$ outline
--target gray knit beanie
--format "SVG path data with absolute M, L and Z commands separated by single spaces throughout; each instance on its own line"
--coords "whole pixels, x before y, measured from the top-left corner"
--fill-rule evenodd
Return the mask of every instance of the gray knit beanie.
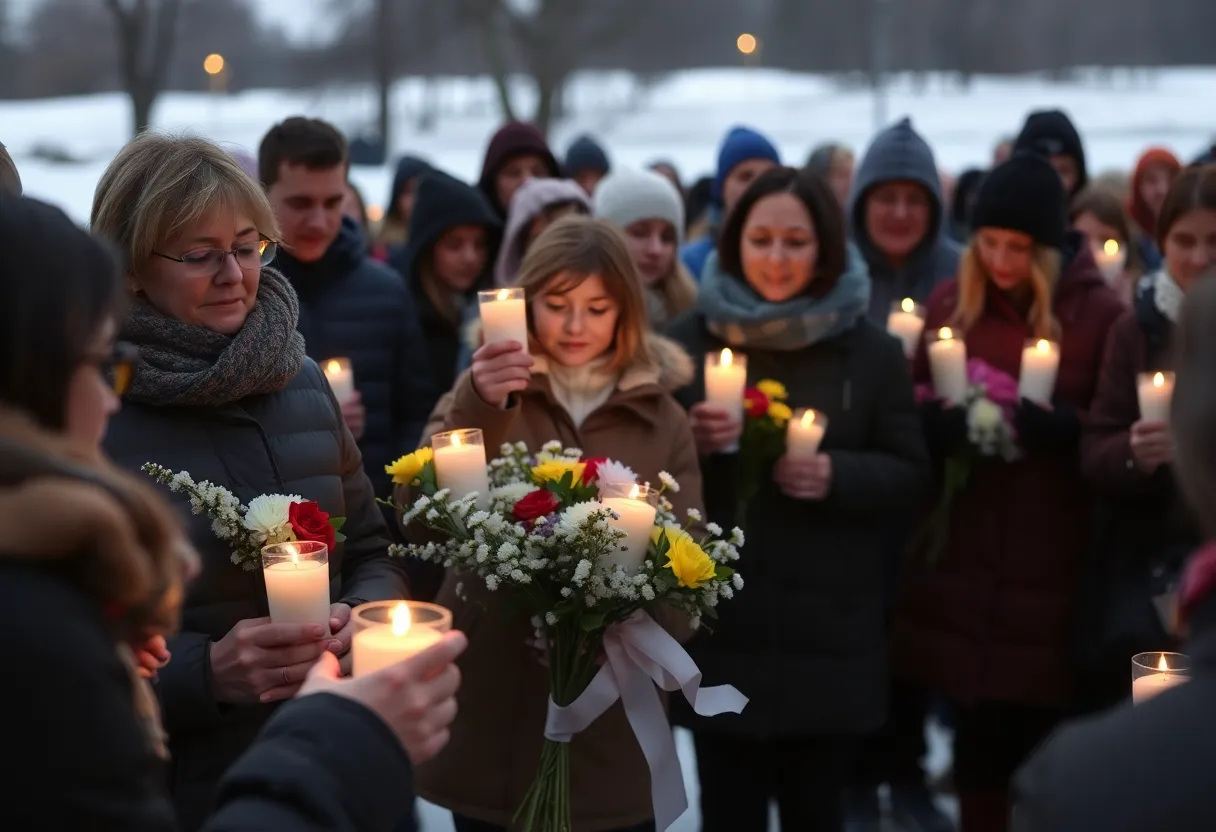
M 671 223 L 676 231 L 678 245 L 683 243 L 684 223 L 684 207 L 680 195 L 672 183 L 661 175 L 653 172 L 624 168 L 616 168 L 598 184 L 594 196 L 594 215 L 605 219 L 622 229 L 637 221 L 647 219 L 660 219 Z

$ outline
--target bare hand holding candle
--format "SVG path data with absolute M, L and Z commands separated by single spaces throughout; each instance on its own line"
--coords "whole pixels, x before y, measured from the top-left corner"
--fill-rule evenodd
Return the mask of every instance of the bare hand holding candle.
M 905 354 L 909 358 L 913 357 L 923 332 L 925 321 L 925 307 L 915 303 L 910 297 L 893 303 L 887 321 L 887 329 L 889 333 L 899 338 L 903 342 Z
M 1019 377 L 1019 397 L 1039 404 L 1050 405 L 1053 397 L 1059 365 L 1060 355 L 1058 345 L 1045 339 L 1032 339 L 1027 341 L 1022 353 L 1021 366 Z
M 626 537 L 621 543 L 623 549 L 603 559 L 606 566 L 619 565 L 631 572 L 636 572 L 644 562 L 651 540 L 651 534 L 655 524 L 657 493 L 647 485 L 621 483 L 601 486 L 601 503 L 620 517 L 611 523 L 626 533 Z
M 1188 681 L 1190 674 L 1190 662 L 1188 657 L 1182 654 L 1166 652 L 1152 652 L 1137 654 L 1132 660 L 1132 692 L 1134 704 L 1140 704 L 1168 689 Z
M 479 308 L 484 342 L 488 344 L 510 341 L 515 341 L 521 344 L 525 353 L 528 353 L 528 331 L 525 293 L 523 288 L 506 288 L 492 291 L 478 292 Z
M 728 412 L 735 420 L 742 421 L 744 414 L 744 395 L 746 387 L 747 369 L 747 360 L 745 355 L 736 355 L 729 349 L 724 349 L 719 353 L 707 353 L 705 361 L 705 389 L 707 402 Z M 737 445 L 723 449 L 726 454 L 739 449 Z
M 474 492 L 478 493 L 478 506 L 484 509 L 489 507 L 489 481 L 483 435 L 480 429 L 466 429 L 439 433 L 432 436 L 433 459 L 437 485 L 442 489 L 450 489 L 452 498 L 458 499 Z
M 1168 423 L 1170 416 L 1170 408 L 1176 376 L 1171 372 L 1157 372 L 1138 374 L 1137 385 L 1139 407 L 1142 420 Z
M 353 371 L 350 360 L 346 358 L 332 358 L 323 362 L 323 370 L 339 405 L 345 404 L 353 397 L 355 390 L 353 378 Z
M 319 624 L 329 633 L 330 605 L 330 583 L 328 565 L 328 549 L 325 544 L 313 541 L 297 541 L 266 546 L 262 549 L 263 571 L 271 621 L 276 624 Z
M 440 641 L 445 633 L 451 629 L 452 619 L 451 610 L 435 604 L 410 601 L 382 601 L 359 605 L 351 614 L 356 628 L 352 643 L 353 665 L 352 674 L 355 678 L 370 674 L 411 657 Z
M 939 398 L 953 405 L 961 405 L 965 402 L 968 388 L 966 364 L 967 360 L 966 345 L 961 339 L 957 339 L 951 328 L 943 327 L 937 333 L 937 339 L 928 345 L 928 355 L 934 390 Z
M 828 424 L 828 417 L 818 411 L 809 408 L 796 411 L 787 426 L 786 453 L 791 457 L 799 459 L 813 458 L 817 453 Z

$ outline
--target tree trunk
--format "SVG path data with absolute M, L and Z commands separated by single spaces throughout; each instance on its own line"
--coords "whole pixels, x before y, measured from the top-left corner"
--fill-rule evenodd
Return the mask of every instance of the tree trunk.
M 129 91 L 131 103 L 133 135 L 138 135 L 148 129 L 151 124 L 151 114 L 155 102 L 156 94 L 155 89 L 149 89 L 147 85 L 137 85 Z
M 535 126 L 547 136 L 554 122 L 560 114 L 561 103 L 560 99 L 565 80 L 564 75 L 539 72 L 534 74 L 534 81 L 536 88 L 538 100 L 535 114 L 532 120 Z
M 392 61 L 393 53 L 393 35 L 391 10 L 392 0 L 377 0 L 377 41 L 376 72 L 378 99 L 378 136 L 386 158 L 388 157 L 391 125 L 391 91 L 393 83 Z

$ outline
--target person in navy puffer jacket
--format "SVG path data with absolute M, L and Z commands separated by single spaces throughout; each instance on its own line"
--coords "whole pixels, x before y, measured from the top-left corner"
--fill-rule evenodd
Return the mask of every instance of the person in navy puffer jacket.
M 258 165 L 282 231 L 283 244 L 274 264 L 290 281 L 300 300 L 299 330 L 304 337 L 307 354 L 322 364 L 329 358 L 347 357 L 351 362 L 357 396 L 343 406 L 343 415 L 359 443 L 367 473 L 378 495 L 388 495 L 391 487 L 384 465 L 416 448 L 432 399 L 428 357 L 411 296 L 394 270 L 371 260 L 357 223 L 341 216 L 341 196 L 344 192 L 348 164 L 344 136 L 331 125 L 318 120 L 291 118 L 272 128 L 261 143 Z

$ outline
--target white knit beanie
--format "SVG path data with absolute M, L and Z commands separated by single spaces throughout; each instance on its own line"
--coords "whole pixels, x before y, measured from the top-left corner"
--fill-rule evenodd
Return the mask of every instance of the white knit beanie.
M 665 220 L 674 226 L 677 237 L 677 245 L 682 244 L 684 229 L 684 207 L 679 193 L 671 182 L 661 175 L 650 171 L 622 168 L 615 169 L 597 185 L 594 196 L 594 216 L 606 219 L 622 230 L 629 225 L 640 220 L 651 219 Z

